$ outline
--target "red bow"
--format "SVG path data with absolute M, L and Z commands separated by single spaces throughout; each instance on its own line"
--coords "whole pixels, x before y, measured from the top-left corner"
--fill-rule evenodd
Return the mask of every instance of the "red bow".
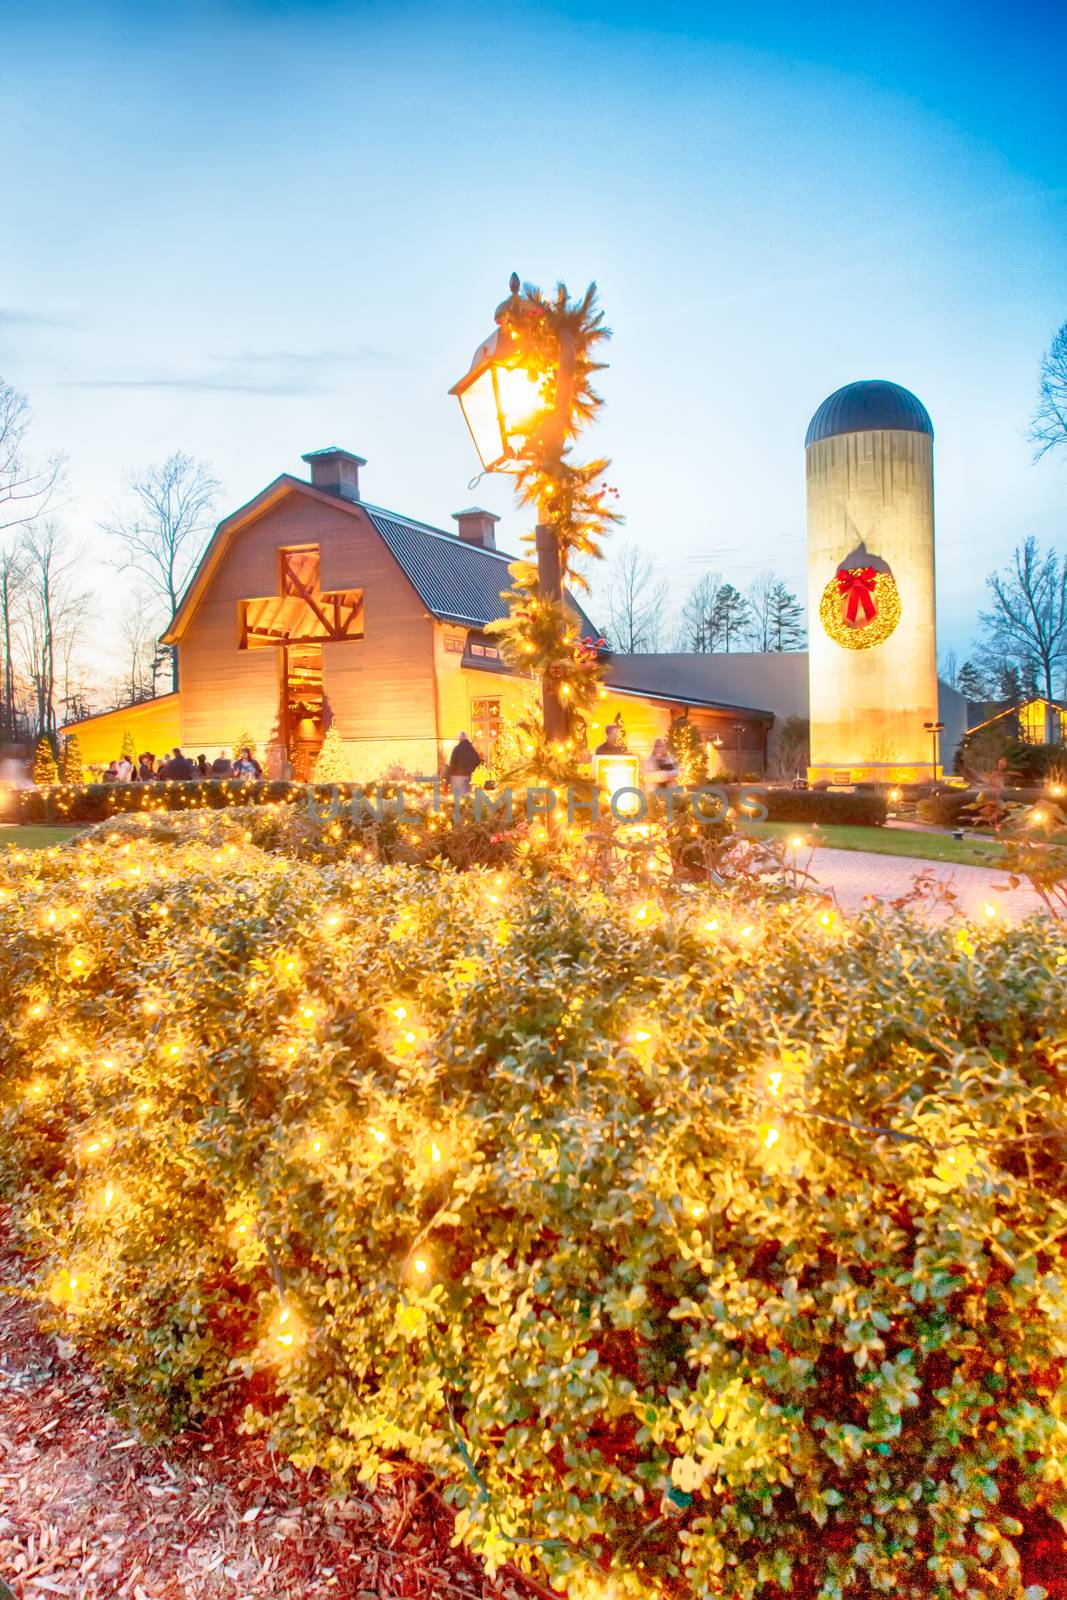
M 875 618 L 877 608 L 873 598 L 876 580 L 876 573 L 873 567 L 837 572 L 839 595 L 846 597 L 845 620 L 849 625 L 863 624 Z M 864 613 L 862 619 L 857 618 L 861 607 Z

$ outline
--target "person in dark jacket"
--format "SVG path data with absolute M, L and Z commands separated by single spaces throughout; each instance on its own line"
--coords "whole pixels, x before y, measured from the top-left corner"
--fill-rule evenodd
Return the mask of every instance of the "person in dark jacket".
M 205 754 L 202 753 L 197 756 L 195 764 L 199 777 L 205 779 L 211 776 L 211 771 Z
M 213 775 L 218 778 L 227 778 L 233 775 L 233 761 L 221 750 L 212 764 L 211 769 Z
M 141 781 L 151 781 L 157 777 L 154 754 L 150 752 L 145 752 L 138 757 L 138 773 Z
M 466 732 L 461 731 L 457 742 L 448 761 L 447 771 L 453 795 L 466 795 L 470 792 L 472 774 L 482 762 L 482 757 L 468 738 Z
M 170 759 L 164 765 L 161 775 L 167 779 L 185 781 L 190 780 L 198 775 L 195 763 L 183 754 L 179 747 L 174 747 Z
M 595 750 L 595 755 L 617 754 L 624 753 L 624 746 L 620 736 L 620 731 L 617 724 L 612 723 L 605 728 L 605 739 Z

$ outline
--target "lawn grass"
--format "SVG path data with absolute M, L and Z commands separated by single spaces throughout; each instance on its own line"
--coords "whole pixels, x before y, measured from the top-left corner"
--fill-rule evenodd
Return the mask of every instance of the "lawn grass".
M 803 838 L 806 845 L 817 843 L 828 847 L 960 865 L 997 866 L 1000 848 L 992 839 L 973 837 L 956 840 L 948 834 L 883 827 L 825 824 L 815 828 L 782 822 L 743 823 L 743 831 L 758 837 Z
M 65 843 L 84 830 L 76 826 L 50 825 L 0 825 L 0 848 L 44 848 Z

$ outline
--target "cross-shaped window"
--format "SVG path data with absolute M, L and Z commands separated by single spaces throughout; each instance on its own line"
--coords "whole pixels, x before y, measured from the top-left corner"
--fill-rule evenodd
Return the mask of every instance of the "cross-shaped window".
M 319 548 L 316 544 L 279 549 L 280 566 L 279 593 L 269 597 L 247 599 L 238 602 L 239 644 L 241 649 L 254 649 L 294 644 L 357 639 L 363 637 L 363 591 L 359 589 L 323 592 L 319 585 Z

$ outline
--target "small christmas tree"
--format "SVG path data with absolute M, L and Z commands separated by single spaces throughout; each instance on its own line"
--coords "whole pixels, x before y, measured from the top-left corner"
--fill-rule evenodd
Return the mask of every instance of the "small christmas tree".
M 312 776 L 315 783 L 341 783 L 350 781 L 350 769 L 347 753 L 336 724 L 329 728 L 315 762 Z
M 80 784 L 84 782 L 84 772 L 82 756 L 77 735 L 71 732 L 65 739 L 63 748 L 62 769 L 63 781 L 67 784 Z
M 136 766 L 137 758 L 136 746 L 133 733 L 128 729 L 123 732 L 120 751 L 121 757 L 127 759 Z
M 246 731 L 240 735 L 239 739 L 234 744 L 232 750 L 232 757 L 235 762 L 246 748 L 253 759 L 257 757 L 257 744 L 251 734 Z
M 678 763 L 683 784 L 694 787 L 706 783 L 708 775 L 707 753 L 700 732 L 687 716 L 680 716 L 672 722 L 668 737 L 668 743 Z
M 36 747 L 33 768 L 33 780 L 40 787 L 55 784 L 58 780 L 58 770 L 51 741 L 43 735 Z

